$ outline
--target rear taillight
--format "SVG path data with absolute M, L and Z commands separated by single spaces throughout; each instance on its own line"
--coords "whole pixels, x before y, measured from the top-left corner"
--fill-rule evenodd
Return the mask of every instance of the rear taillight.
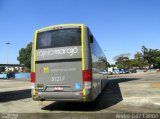
M 31 82 L 34 83 L 35 81 L 36 75 L 35 77 L 35 72 L 31 72 Z
M 91 71 L 89 70 L 83 70 L 83 81 L 86 82 L 91 82 Z

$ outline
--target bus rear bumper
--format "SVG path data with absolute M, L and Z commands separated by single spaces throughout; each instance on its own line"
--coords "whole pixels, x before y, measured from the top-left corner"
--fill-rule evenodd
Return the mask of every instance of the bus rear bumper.
M 42 101 L 73 101 L 82 102 L 86 101 L 84 102 L 92 101 L 91 99 L 85 98 L 86 99 L 85 101 L 83 95 L 81 95 L 81 92 L 38 92 L 38 94 L 34 95 L 32 95 L 33 100 Z

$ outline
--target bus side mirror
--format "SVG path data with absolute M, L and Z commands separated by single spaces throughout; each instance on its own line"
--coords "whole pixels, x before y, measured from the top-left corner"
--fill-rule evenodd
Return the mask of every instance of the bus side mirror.
M 90 43 L 93 43 L 93 35 L 90 35 Z

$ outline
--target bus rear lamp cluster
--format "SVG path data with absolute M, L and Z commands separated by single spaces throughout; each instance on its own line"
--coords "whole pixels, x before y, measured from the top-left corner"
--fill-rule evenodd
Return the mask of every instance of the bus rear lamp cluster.
M 35 72 L 31 72 L 31 83 L 35 83 L 35 81 L 36 77 Z
M 30 76 L 31 74 L 31 89 L 35 89 L 35 83 L 36 77 L 35 72 L 31 72 Z
M 91 82 L 91 71 L 89 70 L 83 70 L 83 82 Z
M 91 87 L 91 71 L 89 70 L 83 70 L 83 84 L 85 89 L 90 89 Z

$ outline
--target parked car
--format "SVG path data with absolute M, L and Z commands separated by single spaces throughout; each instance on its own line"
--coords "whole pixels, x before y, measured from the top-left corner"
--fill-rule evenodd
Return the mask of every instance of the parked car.
M 104 75 L 108 74 L 107 70 L 100 70 L 100 73 Z
M 131 72 L 127 69 L 124 70 L 126 74 L 130 73 Z
M 113 74 L 120 74 L 120 73 L 119 69 L 114 69 Z
M 113 72 L 109 71 L 108 70 L 108 75 L 113 75 Z
M 119 73 L 121 74 L 125 74 L 125 70 L 123 69 L 119 69 Z
M 131 73 L 137 73 L 137 71 L 138 70 L 132 69 L 128 71 Z
M 125 74 L 130 73 L 128 69 L 119 69 L 119 73 L 121 74 Z
M 0 75 L 0 79 L 7 79 L 7 73 L 3 72 L 1 72 Z

